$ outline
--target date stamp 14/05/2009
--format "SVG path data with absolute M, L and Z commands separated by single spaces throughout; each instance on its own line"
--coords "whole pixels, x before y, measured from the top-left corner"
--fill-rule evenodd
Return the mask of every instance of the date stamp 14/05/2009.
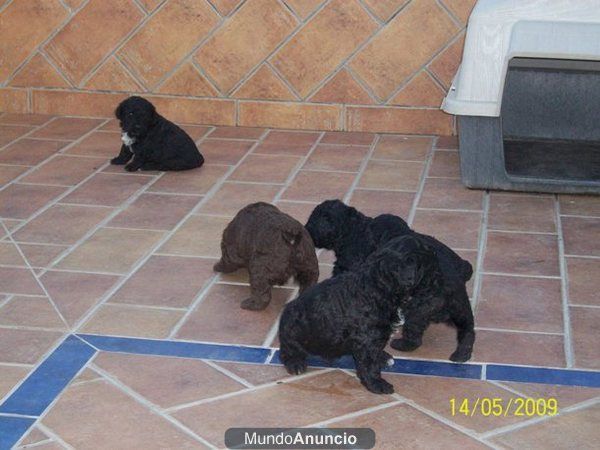
M 463 415 L 469 417 L 479 416 L 488 417 L 505 417 L 509 416 L 522 417 L 530 417 L 553 416 L 558 414 L 559 408 L 558 402 L 556 398 L 530 398 L 518 397 L 505 399 L 496 397 L 478 397 L 474 398 L 449 398 L 451 416 Z

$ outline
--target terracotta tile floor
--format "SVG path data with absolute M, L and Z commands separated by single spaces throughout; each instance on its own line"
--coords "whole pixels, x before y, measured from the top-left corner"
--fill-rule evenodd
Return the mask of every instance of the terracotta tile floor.
M 328 133 L 197 126 L 187 126 L 208 161 L 202 169 L 183 173 L 129 173 L 108 165 L 108 158 L 117 152 L 120 141 L 112 120 L 0 114 L 0 296 L 0 396 L 8 395 L 69 333 L 82 332 L 107 335 L 276 347 L 276 324 L 283 304 L 295 296 L 293 284 L 275 289 L 271 306 L 264 312 L 250 313 L 238 307 L 248 291 L 245 273 L 218 276 L 210 269 L 219 256 L 220 233 L 239 208 L 254 200 L 271 201 L 304 223 L 316 203 L 335 195 L 371 215 L 388 212 L 402 215 L 419 231 L 436 235 L 469 259 L 477 270 L 469 287 L 479 332 L 472 361 L 600 370 L 599 288 L 600 197 L 542 195 L 469 191 L 460 184 L 456 140 L 446 137 L 373 135 L 368 133 Z M 18 445 L 52 448 L 164 448 L 222 447 L 224 429 L 233 425 L 290 426 L 363 426 L 375 428 L 379 448 L 429 448 L 441 446 L 531 448 L 571 446 L 583 448 L 598 439 L 599 389 L 386 374 L 396 387 L 395 396 L 374 396 L 362 389 L 350 371 L 318 368 L 301 377 L 289 377 L 280 366 L 99 352 Z M 552 418 L 504 417 L 468 417 L 451 414 L 449 399 L 486 397 L 510 398 L 525 396 L 558 398 L 561 415 Z M 426 332 L 423 347 L 403 358 L 446 360 L 454 348 L 454 330 L 438 324 Z M 332 255 L 320 253 L 324 277 L 331 271 Z

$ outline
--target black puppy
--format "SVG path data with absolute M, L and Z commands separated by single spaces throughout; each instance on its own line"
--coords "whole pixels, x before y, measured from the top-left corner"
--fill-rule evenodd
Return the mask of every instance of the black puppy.
M 466 288 L 466 282 L 471 278 L 473 270 L 471 264 L 435 238 L 412 231 L 403 219 L 393 215 L 385 214 L 371 218 L 338 200 L 328 200 L 317 206 L 310 216 L 306 227 L 316 247 L 334 250 L 336 257 L 333 274 L 335 276 L 346 271 L 358 269 L 372 252 L 399 236 L 410 235 L 432 248 L 438 260 L 444 281 L 444 312 L 439 311 L 437 303 L 434 308 L 436 313 L 432 313 L 429 299 L 418 299 L 414 301 L 421 308 L 404 315 L 405 322 L 402 331 L 402 338 L 393 340 L 390 346 L 401 351 L 413 351 L 421 345 L 423 334 L 430 322 L 445 322 L 456 327 L 458 344 L 456 351 L 450 357 L 450 361 L 463 362 L 470 359 L 475 336 L 473 315 Z
M 390 394 L 394 392 L 393 386 L 381 377 L 381 369 L 390 363 L 391 356 L 384 350 L 398 316 L 398 309 L 409 311 L 417 298 L 435 299 L 442 294 L 443 282 L 434 254 L 428 246 L 411 236 L 405 236 L 397 239 L 393 248 L 384 248 L 375 252 L 363 266 L 355 271 L 350 271 L 324 281 L 310 288 L 285 307 L 279 324 L 280 358 L 289 373 L 296 374 L 304 372 L 307 366 L 306 359 L 309 354 L 318 355 L 327 359 L 334 359 L 349 354 L 354 358 L 358 378 L 370 392 Z
M 117 118 L 123 131 L 122 138 L 123 143 L 119 155 L 111 160 L 111 164 L 124 165 L 127 171 L 148 170 L 175 171 L 192 169 L 202 166 L 204 159 L 190 136 L 178 126 L 158 114 L 154 106 L 146 99 L 136 96 L 132 96 L 120 103 L 115 112 Z M 127 164 L 132 159 L 131 163 Z

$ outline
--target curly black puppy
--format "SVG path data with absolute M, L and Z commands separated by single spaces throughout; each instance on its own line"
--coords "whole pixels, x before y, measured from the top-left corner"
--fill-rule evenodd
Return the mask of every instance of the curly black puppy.
M 153 104 L 143 98 L 136 96 L 132 96 L 120 103 L 115 112 L 117 118 L 123 131 L 122 138 L 123 143 L 119 155 L 111 160 L 111 164 L 118 165 L 126 164 L 125 169 L 131 172 L 141 170 L 177 171 L 198 168 L 204 163 L 204 159 L 190 136 L 178 126 L 158 114 Z M 131 163 L 127 164 L 132 159 Z
M 213 267 L 216 272 L 229 273 L 243 267 L 249 270 L 251 297 L 241 303 L 242 309 L 261 310 L 266 308 L 271 301 L 271 286 L 285 284 L 290 277 L 294 276 L 299 283 L 301 293 L 316 283 L 319 275 L 318 262 L 312 239 L 301 223 L 269 203 L 258 202 L 249 205 L 240 210 L 224 231 L 221 244 L 222 255 L 220 261 Z
M 371 218 L 338 200 L 328 200 L 317 206 L 310 216 L 306 227 L 317 247 L 333 250 L 336 256 L 333 276 L 359 268 L 372 252 L 399 236 L 410 235 L 432 248 L 438 260 L 444 280 L 444 304 L 446 309 L 443 314 L 436 309 L 436 314 L 432 316 L 427 299 L 416 299 L 415 304 L 423 305 L 421 310 L 404 314 L 405 323 L 402 329 L 402 338 L 393 340 L 390 346 L 401 351 L 413 351 L 421 345 L 423 334 L 430 322 L 444 322 L 456 327 L 458 344 L 456 351 L 450 357 L 450 361 L 463 362 L 470 359 L 475 336 L 473 315 L 466 288 L 466 283 L 471 277 L 473 272 L 471 264 L 435 238 L 415 232 L 409 228 L 405 221 L 395 215 L 385 214 Z
M 307 366 L 306 359 L 310 353 L 330 360 L 346 355 L 352 355 L 356 366 L 357 375 L 361 382 L 369 391 L 380 394 L 393 394 L 393 386 L 381 377 L 381 369 L 390 363 L 391 356 L 383 350 L 393 330 L 399 308 L 409 311 L 416 299 L 436 299 L 441 295 L 443 281 L 435 255 L 429 246 L 409 235 L 397 239 L 393 248 L 383 248 L 375 252 L 362 267 L 354 271 L 350 271 L 324 281 L 309 289 L 285 307 L 279 324 L 280 358 L 289 373 L 296 374 L 304 372 Z

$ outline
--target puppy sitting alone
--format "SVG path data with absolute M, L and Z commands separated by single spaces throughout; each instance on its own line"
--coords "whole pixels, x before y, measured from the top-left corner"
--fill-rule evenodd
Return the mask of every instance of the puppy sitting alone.
M 398 236 L 410 235 L 432 248 L 438 260 L 444 280 L 444 291 L 442 299 L 419 298 L 412 304 L 420 306 L 404 314 L 405 322 L 402 329 L 402 338 L 393 340 L 390 346 L 401 351 L 413 351 L 421 345 L 423 334 L 430 322 L 444 322 L 457 327 L 457 350 L 449 358 L 455 362 L 463 362 L 470 359 L 475 338 L 473 314 L 466 289 L 466 283 L 471 277 L 473 272 L 471 264 L 435 238 L 415 232 L 409 228 L 405 221 L 398 217 L 390 214 L 383 214 L 374 218 L 368 217 L 351 207 L 338 200 L 328 200 L 317 206 L 313 211 L 306 225 L 316 247 L 334 250 L 336 257 L 333 274 L 335 276 L 350 270 L 357 270 L 372 252 L 386 245 Z M 430 314 L 432 307 L 436 314 Z
M 394 392 L 393 386 L 381 377 L 381 369 L 390 363 L 391 356 L 383 350 L 393 330 L 393 325 L 397 320 L 398 308 L 409 310 L 416 298 L 431 298 L 440 295 L 443 281 L 434 254 L 428 246 L 411 236 L 400 237 L 394 248 L 386 248 L 376 251 L 363 266 L 355 271 L 350 271 L 324 281 L 309 289 L 285 307 L 279 324 L 280 358 L 290 375 L 302 373 L 307 369 L 306 357 L 311 353 L 329 360 L 352 354 L 356 367 L 357 375 L 361 382 L 369 391 L 380 394 L 390 394 Z
M 123 143 L 119 155 L 111 160 L 111 164 L 118 165 L 126 164 L 125 169 L 131 172 L 141 170 L 175 171 L 192 169 L 202 166 L 204 159 L 190 136 L 178 126 L 158 114 L 154 106 L 146 99 L 136 96 L 132 96 L 120 103 L 115 112 L 116 117 L 120 122 Z
M 271 286 L 285 284 L 292 275 L 299 283 L 301 293 L 316 283 L 319 275 L 318 262 L 312 239 L 301 223 L 269 203 L 258 202 L 247 206 L 240 210 L 224 231 L 221 244 L 222 255 L 220 261 L 213 267 L 216 272 L 230 273 L 240 268 L 247 268 L 249 273 L 251 296 L 240 304 L 242 308 L 252 310 L 261 310 L 266 308 L 271 301 Z

